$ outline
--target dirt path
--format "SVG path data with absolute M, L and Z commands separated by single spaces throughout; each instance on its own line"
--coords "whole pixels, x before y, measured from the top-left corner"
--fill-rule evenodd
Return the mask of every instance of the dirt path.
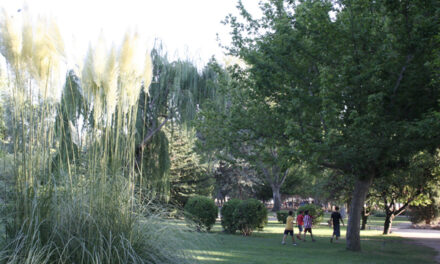
M 392 229 L 393 233 L 399 236 L 413 240 L 415 244 L 431 247 L 437 251 L 437 255 L 435 259 L 437 263 L 440 263 L 440 230 L 414 229 L 410 229 L 410 225 L 400 225 Z

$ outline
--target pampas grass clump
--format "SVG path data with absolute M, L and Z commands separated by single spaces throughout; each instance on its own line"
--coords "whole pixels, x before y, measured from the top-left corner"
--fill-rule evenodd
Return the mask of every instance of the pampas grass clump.
M 146 192 L 137 185 L 139 176 L 135 169 L 135 124 L 137 103 L 142 86 L 147 92 L 152 76 L 151 57 L 140 49 L 137 35 L 127 34 L 119 50 L 113 47 L 108 50 L 102 37 L 95 48 L 90 47 L 79 79 L 69 73 L 60 99 L 56 95 L 61 93 L 56 77 L 60 62 L 63 58 L 63 45 L 57 26 L 50 20 L 39 19 L 34 22 L 29 16 L 19 23 L 3 12 L 0 24 L 0 51 L 7 63 L 8 80 L 7 87 L 11 99 L 13 160 L 10 174 L 13 192 L 7 198 L 8 210 L 2 220 L 5 224 L 4 239 L 0 253 L 0 263 L 35 263 L 192 263 L 191 250 L 203 237 L 200 233 L 192 232 L 186 227 L 165 219 L 166 212 L 138 200 L 136 193 Z

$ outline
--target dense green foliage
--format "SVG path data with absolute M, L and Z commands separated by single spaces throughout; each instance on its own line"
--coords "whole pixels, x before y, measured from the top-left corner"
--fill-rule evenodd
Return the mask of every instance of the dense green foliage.
M 199 156 L 194 152 L 193 136 L 188 132 L 183 131 L 177 127 L 167 133 L 170 139 L 170 149 L 169 147 L 170 156 L 169 185 L 170 194 L 169 201 L 182 207 L 184 206 L 189 198 L 196 195 L 209 196 L 213 190 L 213 181 L 207 169 L 200 161 Z
M 384 234 L 389 234 L 391 230 L 392 222 L 395 217 L 405 212 L 409 205 L 414 205 L 425 206 L 431 203 L 429 196 L 434 192 L 440 179 L 440 175 L 438 172 L 439 162 L 440 162 L 438 154 L 421 153 L 411 158 L 407 167 L 397 169 L 391 174 L 386 177 L 378 178 L 373 184 L 368 197 L 368 203 L 374 203 L 381 206 L 385 213 Z
M 425 224 L 429 224 L 440 216 L 440 207 L 438 204 L 433 203 L 423 206 L 416 206 L 410 207 L 410 214 L 409 212 L 410 221 L 414 224 L 418 224 L 422 223 Z
M 427 223 L 425 224 L 430 224 L 440 217 L 440 189 L 438 186 L 434 186 L 428 194 L 427 201 L 424 201 L 424 203 L 417 203 L 413 204 L 410 208 L 410 214 L 409 214 L 411 222 L 415 224 L 422 222 Z
M 298 208 L 298 212 L 301 211 L 305 212 L 307 210 L 309 211 L 309 215 L 313 216 L 312 217 L 312 225 L 314 226 L 318 225 L 322 222 L 324 214 L 324 213 L 321 207 L 317 205 L 313 204 L 307 204 L 303 205 Z
M 211 63 L 205 66 L 201 71 L 189 60 L 169 61 L 161 46 L 157 45 L 152 52 L 153 80 L 148 92 L 141 91 L 137 112 L 136 125 L 136 146 L 135 150 L 137 167 L 142 176 L 139 183 L 149 190 L 149 194 L 169 203 L 171 195 L 179 200 L 174 202 L 182 206 L 187 199 L 194 191 L 194 185 L 201 187 L 199 194 L 206 195 L 210 188 L 205 185 L 209 185 L 208 175 L 196 156 L 192 151 L 193 140 L 194 136 L 191 127 L 191 122 L 195 117 L 197 110 L 203 107 L 205 100 L 222 101 L 223 97 L 217 95 L 219 87 L 216 83 L 217 76 L 215 73 L 216 63 Z M 191 163 L 187 168 L 182 156 L 185 151 L 192 154 L 187 161 Z
M 33 20 L 26 11 L 21 22 L 5 13 L 1 15 L 0 30 L 0 51 L 7 66 L 5 83 L 1 82 L 2 96 L 8 99 L 7 110 L 8 114 L 7 146 L 1 145 L 11 163 L 4 167 L 6 160 L 2 155 L 2 187 L 7 190 L 2 198 L 0 262 L 10 264 L 19 263 L 187 263 L 189 254 L 182 248 L 180 239 L 188 240 L 185 244 L 190 248 L 202 237 L 183 225 L 176 225 L 168 219 L 166 211 L 150 202 L 139 159 L 139 136 L 143 130 L 137 127 L 141 105 L 154 108 L 154 102 L 145 100 L 139 103 L 139 99 L 147 96 L 152 78 L 152 65 L 149 53 L 144 50 L 136 49 L 138 37 L 127 33 L 119 49 L 108 48 L 101 37 L 96 46 L 90 46 L 80 73 L 73 71 L 68 71 L 64 85 L 58 78 L 60 62 L 64 63 L 62 39 L 56 25 L 45 19 Z M 160 142 L 161 153 L 168 155 L 166 138 L 162 137 L 156 142 Z M 165 162 L 157 162 L 158 166 L 166 169 Z M 150 179 L 150 186 L 158 184 Z M 159 155 L 163 161 L 167 156 Z M 175 235 L 170 239 L 169 231 Z
M 256 228 L 262 229 L 267 222 L 268 218 L 267 217 L 267 210 L 265 206 L 259 201 L 255 199 L 249 199 L 243 201 L 237 205 L 233 215 L 236 224 L 239 231 L 240 230 L 243 235 L 248 236 L 252 234 L 253 230 L 258 229 Z
M 437 57 L 440 7 L 438 1 L 338 1 L 336 6 L 333 1 L 289 1 L 273 0 L 260 5 L 264 16 L 255 20 L 240 3 L 240 18 L 228 16 L 225 22 L 230 25 L 233 43 L 228 51 L 244 60 L 248 67 L 244 70 L 235 72 L 234 78 L 246 87 L 242 101 L 260 102 L 261 110 L 271 114 L 269 120 L 262 118 L 268 116 L 249 107 L 236 114 L 246 117 L 253 115 L 261 119 L 272 134 L 281 135 L 288 140 L 290 156 L 334 171 L 346 178 L 353 178 L 354 188 L 348 225 L 347 248 L 351 250 L 360 250 L 360 217 L 365 198 L 374 179 L 390 176 L 396 169 L 408 166 L 409 160 L 420 152 L 434 153 L 439 145 L 439 86 L 433 83 L 438 79 Z M 283 120 L 281 127 L 272 127 L 272 120 Z
M 279 222 L 283 222 L 281 223 L 286 224 L 286 220 L 288 216 L 288 211 L 283 210 L 279 210 L 281 211 L 276 212 L 277 221 Z
M 238 230 L 244 235 L 246 236 L 250 236 L 255 229 L 262 229 L 268 220 L 267 211 L 266 207 L 259 201 L 255 199 L 240 200 L 236 199 L 231 199 L 226 202 L 222 208 L 221 213 L 222 218 L 221 220 L 221 224 L 225 232 L 233 234 Z
M 195 222 L 198 228 L 205 228 L 209 231 L 214 224 L 218 214 L 218 208 L 215 204 L 213 200 L 207 197 L 201 196 L 196 196 L 188 199 L 188 200 L 185 206 L 185 214 L 187 218 Z
M 230 233 L 232 234 L 236 232 L 237 228 L 238 228 L 237 223 L 234 219 L 234 213 L 237 207 L 241 202 L 241 200 L 237 199 L 230 199 L 225 203 L 221 209 L 221 225 L 225 231 L 225 232 Z
M 275 111 L 270 102 L 263 97 L 253 98 L 253 92 L 247 89 L 249 85 L 248 81 L 238 76 L 236 72 L 232 72 L 232 68 L 239 73 L 244 70 L 237 65 L 231 65 L 231 71 L 217 70 L 217 74 L 223 78 L 220 84 L 222 95 L 227 99 L 228 107 L 220 106 L 214 102 L 207 104 L 199 114 L 197 129 L 203 137 L 199 144 L 204 152 L 214 153 L 216 158 L 222 162 L 228 163 L 243 170 L 254 171 L 254 173 L 249 173 L 245 175 L 254 175 L 261 182 L 266 182 L 272 190 L 272 197 L 274 201 L 273 211 L 279 210 L 281 203 L 280 190 L 294 162 L 290 157 L 285 155 L 288 150 L 288 143 L 284 134 L 285 129 L 282 117 Z
M 302 206 L 298 210 L 309 210 L 315 226 L 322 221 L 321 203 L 351 204 L 347 232 L 347 250 L 360 251 L 360 217 L 366 220 L 373 207 L 380 207 L 385 215 L 384 234 L 388 233 L 394 219 L 410 207 L 412 222 L 430 221 L 439 215 L 440 150 L 440 2 L 436 0 L 339 0 L 263 0 L 260 6 L 263 15 L 256 19 L 238 2 L 239 18 L 229 14 L 223 22 L 231 27 L 232 43 L 227 49 L 237 62 L 223 67 L 213 59 L 201 69 L 190 60 L 169 61 L 161 46 L 157 45 L 151 52 L 137 48 L 138 35 L 127 34 L 119 47 L 109 47 L 101 36 L 95 46 L 91 45 L 79 70 L 68 70 L 65 80 L 58 80 L 59 72 L 66 61 L 63 42 L 58 29 L 51 20 L 33 19 L 24 9 L 20 16 L 0 14 L 0 165 L 2 169 L 0 175 L 0 263 L 190 263 L 193 247 L 202 235 L 188 227 L 195 223 L 199 229 L 211 229 L 219 213 L 214 201 L 204 196 L 214 195 L 220 203 L 234 196 L 222 208 L 222 227 L 228 233 L 239 231 L 246 237 L 267 223 L 267 208 L 256 197 L 264 201 L 272 198 L 278 220 L 284 223 L 288 212 L 279 211 L 283 194 L 314 198 L 315 204 Z M 189 225 L 177 225 L 161 203 L 169 203 L 185 210 Z

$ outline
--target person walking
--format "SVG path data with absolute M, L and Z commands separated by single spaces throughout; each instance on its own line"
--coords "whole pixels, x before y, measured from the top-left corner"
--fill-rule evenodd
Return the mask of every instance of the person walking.
M 333 243 L 335 236 L 336 238 L 336 240 L 338 240 L 340 236 L 340 223 L 341 221 L 343 225 L 345 225 L 342 217 L 340 213 L 339 212 L 339 207 L 337 206 L 335 206 L 335 210 L 331 215 L 330 221 L 332 221 L 333 227 L 333 232 L 330 242 Z
M 301 240 L 301 234 L 303 230 L 304 222 L 303 220 L 304 216 L 304 211 L 299 211 L 299 213 L 298 213 L 296 221 L 297 221 L 298 230 L 297 239 L 300 240 Z
M 286 220 L 286 224 L 284 234 L 282 241 L 282 244 L 285 245 L 285 240 L 289 234 L 290 234 L 292 238 L 292 242 L 295 246 L 297 245 L 295 241 L 294 235 L 293 224 L 294 226 L 294 221 L 293 212 L 291 211 L 289 211 L 288 216 Z
M 312 225 L 313 217 L 310 215 L 308 210 L 307 209 L 304 213 L 304 242 L 306 242 L 306 236 L 307 232 L 309 232 L 312 240 L 313 242 L 317 241 L 313 238 L 312 229 Z

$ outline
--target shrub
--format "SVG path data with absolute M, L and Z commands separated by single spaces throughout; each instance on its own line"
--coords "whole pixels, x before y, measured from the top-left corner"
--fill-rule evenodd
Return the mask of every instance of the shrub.
M 185 206 L 185 211 L 187 218 L 193 221 L 197 224 L 198 228 L 205 228 L 209 231 L 214 224 L 218 214 L 218 209 L 213 200 L 207 197 L 201 196 L 196 196 L 189 199 Z
M 430 224 L 430 222 L 436 219 L 440 214 L 439 206 L 433 203 L 426 206 L 420 206 L 410 207 L 410 211 L 409 215 L 410 221 L 414 224 L 425 222 L 426 224 Z
M 373 216 L 378 217 L 386 217 L 386 213 L 382 210 L 374 210 L 372 213 Z
M 286 222 L 286 220 L 288 215 L 288 211 L 282 210 L 277 212 L 276 213 L 276 214 L 278 222 L 282 222 L 284 225 Z
M 319 224 L 323 219 L 324 212 L 323 211 L 321 207 L 313 204 L 306 204 L 298 208 L 298 211 L 304 211 L 308 210 L 310 215 L 313 217 L 312 224 L 315 225 L 319 225 Z
M 87 54 L 81 79 L 71 70 L 67 75 L 63 91 L 57 80 L 58 65 L 63 61 L 62 41 L 55 24 L 46 24 L 46 19 L 39 19 L 34 27 L 31 17 L 25 17 L 29 24 L 23 24 L 22 30 L 12 25 L 6 15 L 0 19 L 0 48 L 8 66 L 8 79 L 19 80 L 2 90 L 10 99 L 15 119 L 10 134 L 15 135 L 20 132 L 19 144 L 9 144 L 13 153 L 12 176 L 8 178 L 14 195 L 0 197 L 10 208 L 0 215 L 0 263 L 16 264 L 91 263 L 195 263 L 190 257 L 192 244 L 202 235 L 166 218 L 143 197 L 144 188 L 153 184 L 138 185 L 142 180 L 142 174 L 138 173 L 136 129 L 138 103 L 142 86 L 147 89 L 151 80 L 151 59 L 147 54 L 145 71 L 134 70 L 133 65 L 142 54 L 133 53 L 136 37 L 127 35 L 118 53 L 104 51 L 97 57 L 95 51 L 107 49 L 100 45 Z M 25 53 L 15 53 L 10 47 L 22 47 Z M 74 131 L 81 131 L 80 145 L 75 138 Z M 13 37 L 24 33 L 24 40 Z M 18 30 L 3 30 L 6 22 L 7 27 Z M 95 82 L 99 70 L 99 85 Z M 98 68 L 109 63 L 110 67 Z
M 238 229 L 242 232 L 242 234 L 246 236 L 251 235 L 255 228 L 263 228 L 267 221 L 267 210 L 265 206 L 259 201 L 255 199 L 250 199 L 243 201 L 239 204 L 234 212 L 234 220 L 237 225 Z
M 223 206 L 221 210 L 221 224 L 225 232 L 233 234 L 234 233 L 235 233 L 238 227 L 236 222 L 234 220 L 234 212 L 237 207 L 241 202 L 241 200 L 235 199 L 229 199 Z
M 185 241 L 185 247 L 197 249 L 201 243 L 205 245 L 211 243 L 201 234 L 193 231 L 184 225 L 178 225 L 173 221 L 167 218 L 167 212 L 163 211 L 163 206 L 150 203 L 146 205 L 136 203 L 136 207 L 140 209 L 141 214 L 132 214 L 126 203 L 129 193 L 129 189 L 121 183 L 116 183 L 111 186 L 105 185 L 104 187 L 114 188 L 112 192 L 108 191 L 103 193 L 105 202 L 90 199 L 89 194 L 85 193 L 80 196 L 69 197 L 61 193 L 56 197 L 57 203 L 51 206 L 51 214 L 42 220 L 40 213 L 45 204 L 39 203 L 34 204 L 33 213 L 11 238 L 2 242 L 6 243 L 0 248 L 0 263 L 16 264 L 29 263 L 47 264 L 60 263 L 194 263 L 192 256 L 182 246 L 181 241 Z M 169 237 L 172 232 L 173 237 Z

